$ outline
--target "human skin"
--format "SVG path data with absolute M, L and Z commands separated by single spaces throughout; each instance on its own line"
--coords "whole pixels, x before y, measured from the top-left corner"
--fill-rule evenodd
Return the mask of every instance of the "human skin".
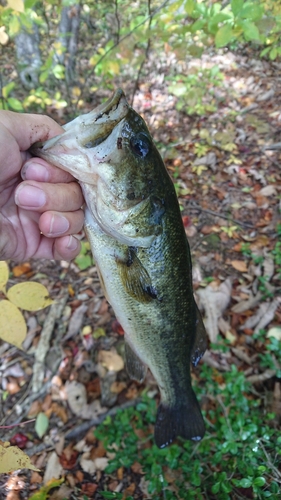
M 80 186 L 71 175 L 63 171 L 41 159 L 32 157 L 28 151 L 31 145 L 37 141 L 44 141 L 64 131 L 57 123 L 47 116 L 31 114 L 21 114 L 8 111 L 0 111 L 0 260 L 12 259 L 18 261 L 22 261 L 32 258 L 38 258 L 71 260 L 80 252 L 80 243 L 74 235 L 80 231 L 83 225 L 84 215 L 81 207 L 84 202 Z

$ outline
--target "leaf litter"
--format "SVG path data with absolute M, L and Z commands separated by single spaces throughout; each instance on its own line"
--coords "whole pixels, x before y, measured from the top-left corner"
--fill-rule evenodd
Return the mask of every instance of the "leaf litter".
M 246 56 L 235 55 L 236 65 L 227 65 L 222 56 L 214 55 L 212 64 L 218 63 L 225 76 L 224 98 L 214 111 L 203 116 L 179 114 L 175 109 L 176 99 L 169 100 L 166 83 L 151 71 L 150 84 L 141 81 L 133 104 L 147 121 L 176 185 L 185 225 L 191 246 L 194 264 L 200 266 L 194 284 L 196 300 L 204 313 L 210 344 L 202 362 L 212 366 L 217 374 L 229 371 L 232 363 L 245 373 L 258 395 L 271 391 L 277 416 L 281 418 L 280 387 L 275 368 L 263 367 L 258 358 L 265 350 L 265 343 L 259 339 L 259 330 L 266 330 L 266 343 L 273 339 L 280 340 L 280 257 L 277 250 L 278 235 L 277 231 L 281 173 L 279 167 L 281 150 L 269 147 L 275 142 L 281 114 L 275 105 L 279 74 L 274 65 L 260 60 L 253 66 Z M 63 305 L 56 316 L 47 310 L 23 313 L 29 327 L 23 352 L 18 344 L 12 347 L 5 338 L 0 346 L 2 361 L 0 377 L 5 396 L 0 416 L 1 426 L 19 423 L 30 416 L 37 418 L 43 413 L 45 425 L 38 433 L 34 424 L 28 424 L 20 430 L 27 439 L 22 442 L 34 468 L 41 470 L 22 480 L 29 498 L 63 498 L 78 490 L 83 494 L 98 498 L 99 485 L 111 492 L 125 492 L 129 485 L 126 475 L 130 474 L 131 490 L 123 494 L 139 498 L 149 498 L 148 485 L 140 465 L 136 463 L 127 471 L 121 468 L 111 476 L 103 470 L 118 450 L 106 451 L 93 432 L 99 422 L 115 416 L 117 409 L 135 405 L 144 389 L 158 399 L 154 380 L 150 373 L 142 386 L 129 380 L 124 367 L 124 333 L 103 297 L 94 264 L 84 245 L 81 258 L 72 263 L 37 261 L 11 264 L 14 286 L 25 282 L 30 276 L 47 287 L 50 297 Z M 3 291 L 8 279 L 7 269 L 3 263 L 0 269 L 0 286 Z M 215 348 L 226 342 L 231 346 L 230 352 L 218 352 Z M 5 431 L 5 441 L 13 438 L 18 430 L 12 428 Z M 272 88 L 267 87 L 266 73 L 271 76 Z M 208 64 L 208 57 L 203 55 L 202 61 L 193 64 Z M 145 446 L 152 447 L 151 438 L 146 436 Z M 60 302 L 61 293 L 66 291 L 65 303 Z M 200 382 L 200 372 L 192 375 Z M 169 478 L 169 486 L 173 489 L 173 478 Z M 124 89 L 130 94 L 130 84 Z

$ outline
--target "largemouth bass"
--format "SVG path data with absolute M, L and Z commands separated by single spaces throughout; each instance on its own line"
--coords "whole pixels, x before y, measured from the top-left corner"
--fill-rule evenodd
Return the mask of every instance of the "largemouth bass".
M 85 219 L 85 228 L 105 294 L 125 332 L 125 345 L 126 367 L 130 377 L 140 382 L 144 380 L 147 367 L 152 371 L 160 390 L 161 398 L 155 428 L 155 441 L 160 449 L 170 444 L 177 436 L 197 441 L 203 437 L 205 430 L 204 423 L 198 402 L 191 386 L 190 361 L 196 366 L 206 348 L 206 336 L 204 326 L 193 296 L 190 252 L 173 183 L 155 146 L 144 121 L 129 105 L 122 90 L 118 89 L 106 103 L 99 106 L 90 113 L 79 117 L 67 124 L 63 134 L 32 147 L 32 153 L 69 172 L 80 182 L 86 202 Z

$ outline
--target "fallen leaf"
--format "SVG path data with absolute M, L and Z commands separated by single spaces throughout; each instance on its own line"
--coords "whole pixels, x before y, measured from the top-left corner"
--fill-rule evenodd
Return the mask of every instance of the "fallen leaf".
M 0 445 L 0 473 L 7 473 L 15 471 L 18 469 L 22 469 L 26 468 L 35 471 L 40 471 L 30 462 L 30 457 L 25 454 L 21 449 L 16 446 L 9 446 L 8 441 L 4 446 Z
M 6 262 L 4 261 L 0 261 L 0 291 L 4 291 L 5 293 L 5 288 L 9 278 L 9 268 Z
M 46 432 L 49 426 L 49 420 L 45 413 L 41 412 L 37 414 L 35 425 L 35 430 L 40 439 L 41 438 L 42 438 Z
M 118 394 L 124 390 L 127 386 L 128 385 L 124 382 L 120 381 L 116 381 L 111 385 L 110 390 L 113 394 L 114 393 Z
M 7 298 L 14 304 L 18 307 L 25 310 L 30 311 L 37 311 L 46 307 L 53 303 L 53 300 L 49 297 L 49 293 L 45 286 L 39 283 L 35 282 L 24 282 L 15 285 L 10 288 L 7 293 Z
M 31 266 L 29 262 L 24 262 L 26 263 L 23 263 L 14 267 L 13 268 L 12 270 L 13 274 L 15 277 L 19 277 L 30 272 L 31 268 Z
M 22 314 L 17 307 L 8 300 L 2 300 L 0 303 L 0 338 L 6 342 L 14 345 L 20 349 L 22 349 L 22 343 L 26 336 L 27 328 L 25 320 Z
M 209 284 L 205 289 L 199 290 L 197 292 L 200 301 L 200 305 L 204 308 L 206 318 L 204 322 L 205 326 L 211 342 L 215 343 L 217 341 L 217 337 L 219 333 L 218 320 L 226 308 L 230 300 L 231 296 L 231 290 L 232 286 L 230 278 L 228 278 L 218 286 L 214 283 Z
M 279 341 L 281 341 L 281 328 L 279 327 L 271 327 L 267 333 L 266 337 L 268 338 L 272 337 L 278 340 Z
M 117 353 L 115 349 L 111 349 L 110 351 L 101 350 L 99 353 L 98 358 L 99 362 L 110 371 L 114 371 L 118 372 L 124 368 L 124 362 L 122 357 Z
M 48 493 L 50 489 L 57 487 L 65 480 L 63 479 L 59 479 L 63 472 L 63 469 L 60 463 L 59 458 L 55 451 L 53 451 L 48 455 L 48 459 L 44 475 L 44 480 L 45 487 L 38 491 L 38 495 L 41 490 L 46 492 L 46 499 Z M 41 500 L 43 497 L 35 497 L 36 494 L 28 500 Z
M 245 261 L 236 260 L 232 260 L 231 263 L 232 267 L 233 267 L 237 270 L 241 272 L 247 272 L 247 268 L 246 263 Z
M 277 194 L 276 191 L 276 187 L 273 185 L 269 185 L 267 186 L 266 186 L 259 191 L 259 194 L 265 197 L 267 197 L 272 196 Z

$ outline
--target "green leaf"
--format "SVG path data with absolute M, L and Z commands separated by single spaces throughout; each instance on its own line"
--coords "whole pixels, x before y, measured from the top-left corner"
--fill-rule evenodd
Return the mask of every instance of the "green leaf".
M 9 94 L 13 90 L 15 86 L 15 82 L 11 82 L 7 84 L 7 85 L 3 87 L 2 92 L 4 98 L 7 99 Z
M 267 47 L 261 51 L 260 56 L 261 57 L 263 57 L 270 52 L 271 48 L 272 47 Z
M 14 110 L 20 112 L 18 111 L 23 111 L 24 109 L 21 102 L 18 99 L 14 98 L 9 98 L 8 97 L 7 102 L 10 108 Z
M 272 48 L 269 54 L 269 58 L 272 60 L 275 60 L 277 56 L 278 52 L 277 54 L 277 48 L 275 47 L 273 48 Z
M 123 498 L 123 494 L 122 493 L 118 493 L 106 491 L 104 492 L 100 492 L 100 494 L 106 499 L 110 499 L 108 500 L 115 499 L 121 499 Z
M 39 79 L 40 83 L 44 83 L 48 78 L 50 73 L 49 72 L 47 69 L 46 71 L 44 71 L 41 73 L 40 74 Z
M 186 0 L 185 4 L 185 8 L 184 6 L 186 12 L 190 17 L 191 15 L 192 14 L 196 4 L 195 1 L 196 0 Z
M 244 0 L 231 0 L 231 8 L 234 15 L 235 16 L 237 16 L 243 8 Z
M 46 432 L 48 428 L 49 424 L 49 420 L 45 413 L 41 412 L 37 415 L 37 416 L 35 424 L 35 430 L 40 439 L 41 438 L 42 438 Z
M 225 24 L 219 29 L 215 37 L 215 43 L 217 48 L 223 47 L 227 45 L 233 38 L 234 37 L 234 33 L 229 24 Z
M 25 10 L 32 8 L 37 2 L 39 0 L 25 0 L 24 4 Z
M 261 476 L 260 477 L 256 477 L 253 481 L 253 486 L 262 487 L 266 482 L 265 478 Z
M 90 255 L 82 255 L 80 254 L 76 257 L 75 262 L 78 266 L 80 270 L 84 270 L 91 266 L 92 264 L 92 259 Z
M 217 494 L 219 492 L 220 488 L 220 482 L 215 483 L 212 487 L 212 493 Z
M 63 79 L 65 77 L 64 72 L 65 69 L 63 65 L 58 64 L 54 66 L 53 71 L 54 76 L 58 79 Z
M 185 95 L 187 91 L 187 87 L 185 83 L 177 83 L 170 85 L 168 88 L 169 92 L 170 92 L 177 97 L 183 96 Z
M 250 21 L 256 21 L 261 19 L 263 15 L 264 9 L 264 7 L 260 4 L 257 3 L 259 2 L 244 2 L 244 4 L 243 8 L 241 12 L 241 17 Z
M 240 480 L 240 486 L 243 488 L 248 488 L 252 486 L 252 479 L 246 478 L 244 478 Z
M 250 22 L 245 22 L 242 27 L 244 34 L 245 38 L 247 41 L 252 40 L 259 40 L 260 37 L 258 28 L 257 27 L 254 23 Z

